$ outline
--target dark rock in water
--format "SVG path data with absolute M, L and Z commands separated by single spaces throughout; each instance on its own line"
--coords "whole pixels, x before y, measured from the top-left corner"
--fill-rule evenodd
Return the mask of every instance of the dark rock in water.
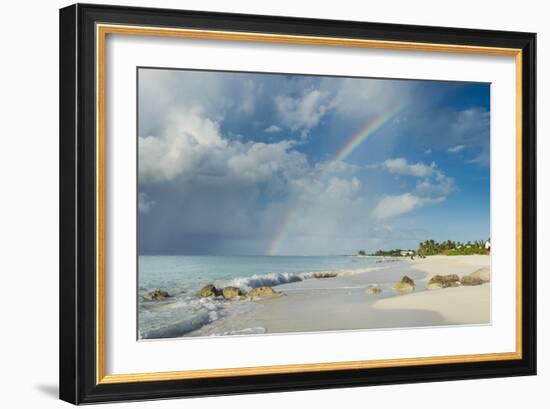
M 414 286 L 415 286 L 415 284 L 413 280 L 407 276 L 406 275 L 401 278 L 400 283 L 407 284 Z
M 205 286 L 199 291 L 200 298 L 201 297 L 219 296 L 222 292 L 216 288 L 213 284 L 210 284 Z
M 144 299 L 150 301 L 156 301 L 163 300 L 171 296 L 166 291 L 162 291 L 160 288 L 156 288 L 143 296 Z
M 255 288 L 249 291 L 247 295 L 250 297 L 256 297 L 269 296 L 276 295 L 277 293 L 273 288 L 265 286 L 261 287 Z
M 460 278 L 455 274 L 451 274 L 449 275 L 435 275 L 428 281 L 427 285 L 427 289 L 438 289 L 442 288 L 455 287 L 460 285 Z
M 383 291 L 380 288 L 371 286 L 372 287 L 368 287 L 366 291 L 368 295 L 375 295 L 380 293 Z
M 407 276 L 403 276 L 400 281 L 396 283 L 393 285 L 393 289 L 397 292 L 411 292 L 415 290 L 415 284 L 413 280 Z
M 229 300 L 233 299 L 238 298 L 243 295 L 241 291 L 238 287 L 234 287 L 228 286 L 223 289 L 222 294 L 225 299 Z
M 333 272 L 319 272 L 313 274 L 314 278 L 318 279 L 331 278 L 337 277 L 337 273 Z

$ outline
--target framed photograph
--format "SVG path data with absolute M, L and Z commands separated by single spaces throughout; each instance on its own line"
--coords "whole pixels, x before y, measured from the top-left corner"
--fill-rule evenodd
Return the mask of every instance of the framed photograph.
M 77 404 L 113 401 L 329 388 L 536 374 L 536 333 L 535 34 L 526 33 L 92 5 L 74 5 L 60 10 L 60 399 Z

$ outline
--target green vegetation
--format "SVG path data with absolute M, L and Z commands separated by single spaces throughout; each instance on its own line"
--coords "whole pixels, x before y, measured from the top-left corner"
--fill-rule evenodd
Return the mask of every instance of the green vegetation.
M 482 254 L 486 254 L 485 245 L 485 241 L 483 240 L 469 241 L 465 243 L 458 241 L 453 241 L 449 240 L 439 243 L 432 240 L 427 240 L 420 243 L 417 252 L 424 255 L 434 255 L 438 254 L 451 255 L 463 255 Z
M 407 252 L 411 250 L 393 249 L 391 250 L 379 250 L 374 253 L 370 254 L 373 256 L 393 257 L 399 257 L 403 255 L 402 252 Z
M 363 250 L 359 250 L 357 254 L 357 255 L 361 256 L 365 256 L 367 255 L 365 251 Z
M 427 240 L 420 243 L 417 251 L 400 249 L 384 250 L 379 250 L 369 255 L 376 256 L 388 257 L 415 256 L 440 255 L 440 254 L 452 256 L 453 255 L 461 255 L 486 254 L 485 245 L 485 240 L 480 240 L 464 242 L 447 240 L 439 243 L 433 240 Z M 360 250 L 357 255 L 366 255 L 364 251 Z

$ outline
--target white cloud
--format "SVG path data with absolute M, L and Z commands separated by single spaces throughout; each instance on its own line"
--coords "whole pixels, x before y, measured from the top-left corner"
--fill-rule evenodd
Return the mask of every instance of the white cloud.
M 406 241 L 415 240 L 424 240 L 432 235 L 428 230 L 416 228 L 410 229 L 395 228 L 394 226 L 384 223 L 373 228 L 369 233 L 369 237 L 374 237 L 379 239 L 392 240 L 408 240 Z
M 228 174 L 232 175 L 237 178 L 244 179 L 257 183 L 270 181 L 277 174 L 288 176 L 292 174 L 300 173 L 300 170 L 305 167 L 305 158 L 301 153 L 290 150 L 294 143 L 286 140 L 276 143 L 269 144 L 261 143 L 253 143 L 243 144 L 239 142 L 234 142 L 230 144 L 226 150 L 227 157 L 226 162 Z
M 141 135 L 158 134 L 166 128 L 166 123 L 177 109 L 187 110 L 200 108 L 203 114 L 214 121 L 219 122 L 225 118 L 229 109 L 240 112 L 245 116 L 252 103 L 250 99 L 256 94 L 252 92 L 251 86 L 246 86 L 244 81 L 234 81 L 238 84 L 232 84 L 222 75 L 214 75 L 206 71 L 188 71 L 157 69 L 140 69 L 138 74 L 139 86 L 139 127 Z M 236 101 L 242 101 L 239 107 Z
M 361 187 L 361 183 L 357 177 L 353 177 L 351 180 L 335 178 L 332 178 L 329 182 L 327 186 L 326 193 L 336 198 L 343 197 L 351 197 L 359 191 Z
M 429 155 L 433 152 L 432 151 L 431 149 L 427 149 L 427 151 L 426 149 L 424 153 L 427 155 Z
M 466 163 L 472 164 L 476 164 L 482 166 L 489 166 L 490 162 L 490 155 L 488 151 L 489 150 L 484 150 L 478 155 L 472 159 L 466 161 Z
M 362 169 L 344 162 L 332 161 L 310 165 L 304 155 L 294 149 L 295 142 L 285 140 L 275 143 L 244 142 L 223 137 L 217 122 L 203 117 L 200 109 L 179 112 L 172 117 L 166 130 L 159 135 L 140 138 L 139 166 L 140 188 L 140 211 L 144 213 L 151 210 L 151 199 L 145 194 L 150 194 L 157 202 L 155 206 L 155 223 L 149 219 L 143 219 L 143 223 L 147 222 L 148 240 L 153 241 L 156 233 L 163 240 L 171 238 L 171 243 L 185 242 L 184 232 L 193 232 L 205 240 L 249 240 L 256 252 L 265 252 L 269 244 L 261 241 L 275 235 L 282 223 L 288 227 L 279 252 L 293 255 L 298 251 L 304 254 L 315 254 L 355 250 L 355 241 L 363 239 L 371 221 L 372 201 L 367 199 L 358 175 Z M 335 240 L 340 247 L 335 248 Z
M 418 85 L 413 82 L 399 81 L 391 81 L 379 79 L 369 79 L 368 81 L 358 78 L 340 78 L 336 80 L 327 77 L 323 82 L 323 90 L 330 90 L 334 95 L 333 102 L 334 110 L 340 115 L 348 119 L 357 120 L 362 122 L 366 122 L 378 115 L 395 109 L 397 104 L 402 105 L 406 105 L 412 101 L 414 89 Z M 396 120 L 401 120 L 404 118 L 396 118 Z
M 291 149 L 295 143 L 287 140 L 269 144 L 259 142 L 253 143 L 226 139 L 221 134 L 217 123 L 201 116 L 200 110 L 193 110 L 179 113 L 161 136 L 139 137 L 139 178 L 142 183 L 167 182 L 180 177 L 226 177 L 234 183 L 245 183 L 245 181 L 256 183 L 266 182 L 278 174 L 290 177 L 301 171 L 306 165 L 305 157 L 300 153 Z
M 139 177 L 142 182 L 154 182 L 171 180 L 186 169 L 194 167 L 206 151 L 212 149 L 223 149 L 228 143 L 219 135 L 219 125 L 215 122 L 203 117 L 200 109 L 179 110 L 171 115 L 166 131 L 160 136 L 139 136 Z
M 488 140 L 490 128 L 490 112 L 480 107 L 474 107 L 458 112 L 450 128 L 452 136 L 454 136 L 455 140 L 463 142 L 462 145 L 479 144 L 486 144 Z
M 256 84 L 254 80 L 248 79 L 242 85 L 242 94 L 240 98 L 240 103 L 236 109 L 249 115 L 253 113 L 255 109 L 257 95 L 261 92 L 262 87 Z
M 307 89 L 298 97 L 293 97 L 285 95 L 280 95 L 275 98 L 275 105 L 282 122 L 288 127 L 293 130 L 299 130 L 308 131 L 316 126 L 327 113 L 331 110 L 332 106 L 329 93 L 321 91 L 317 89 Z
M 405 175 L 419 177 L 426 177 L 432 175 L 436 169 L 436 165 L 432 161 L 432 165 L 426 165 L 420 162 L 414 164 L 408 163 L 406 159 L 402 158 L 395 158 L 393 159 L 387 159 L 382 163 L 382 167 L 388 171 L 393 174 L 401 175 Z
M 138 192 L 138 211 L 141 213 L 149 213 L 149 212 L 156 204 L 157 203 L 153 200 L 146 194 L 142 192 Z
M 457 153 L 463 150 L 466 147 L 463 145 L 455 145 L 457 146 L 450 147 L 446 150 L 450 153 Z
M 455 188 L 454 179 L 448 177 L 441 173 L 440 175 L 433 180 L 427 179 L 422 180 L 417 182 L 416 187 L 416 193 L 421 195 L 428 196 L 436 196 L 440 195 L 445 196 L 449 195 Z
M 283 131 L 281 130 L 283 129 L 278 126 L 274 125 L 270 125 L 270 126 L 264 129 L 263 131 L 266 133 L 277 133 Z
M 433 161 L 429 166 L 421 162 L 413 164 L 409 163 L 405 158 L 395 158 L 384 161 L 381 166 L 392 174 L 411 176 L 419 178 L 413 191 L 395 195 L 388 195 L 381 198 L 378 202 L 373 212 L 374 219 L 382 220 L 397 217 L 423 207 L 437 204 L 443 202 L 446 198 L 454 189 L 454 182 L 453 178 L 446 176 L 444 172 L 440 170 Z
M 404 194 L 388 196 L 383 197 L 378 203 L 374 210 L 373 214 L 376 219 L 381 220 L 397 217 L 423 207 L 443 202 L 446 198 L 442 197 L 433 198 L 425 197 L 421 197 L 412 193 L 404 193 Z

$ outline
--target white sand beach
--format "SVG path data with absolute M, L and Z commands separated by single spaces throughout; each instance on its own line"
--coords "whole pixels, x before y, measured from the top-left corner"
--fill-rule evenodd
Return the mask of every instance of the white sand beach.
M 436 312 L 442 318 L 442 323 L 453 324 L 481 324 L 490 322 L 490 284 L 486 283 L 478 286 L 459 287 L 413 293 L 403 296 L 390 298 L 378 301 L 373 306 L 374 309 L 384 311 L 415 311 L 419 310 Z
M 460 278 L 464 275 L 469 274 L 481 268 L 490 268 L 490 257 L 485 255 L 465 255 L 453 256 L 435 255 L 423 259 L 407 260 L 406 262 L 415 269 L 427 273 L 429 277 L 438 274 L 457 274 Z
M 373 306 L 376 310 L 389 311 L 395 311 L 428 310 L 438 313 L 446 323 L 457 324 L 481 324 L 490 322 L 490 282 L 476 286 L 466 286 L 411 293 L 404 296 L 390 298 L 378 301 Z M 490 257 L 482 255 L 462 256 L 433 256 L 423 259 L 412 260 L 409 263 L 414 269 L 425 272 L 427 279 L 437 274 L 455 274 L 460 277 L 484 269 L 489 269 Z
M 343 277 L 309 280 L 297 283 L 280 285 L 274 288 L 282 295 L 250 301 L 235 301 L 225 318 L 205 326 L 189 335 L 196 336 L 248 333 L 274 333 L 364 329 L 480 324 L 490 324 L 490 283 L 480 285 L 426 290 L 426 284 L 433 275 L 455 274 L 461 277 L 477 271 L 489 269 L 490 257 L 482 255 L 466 256 L 432 256 L 422 259 L 402 259 L 383 268 Z M 404 274 L 415 280 L 416 290 L 409 293 L 397 293 L 391 289 L 391 285 L 400 279 Z M 382 293 L 375 295 L 367 294 L 367 288 L 374 285 L 382 289 Z

